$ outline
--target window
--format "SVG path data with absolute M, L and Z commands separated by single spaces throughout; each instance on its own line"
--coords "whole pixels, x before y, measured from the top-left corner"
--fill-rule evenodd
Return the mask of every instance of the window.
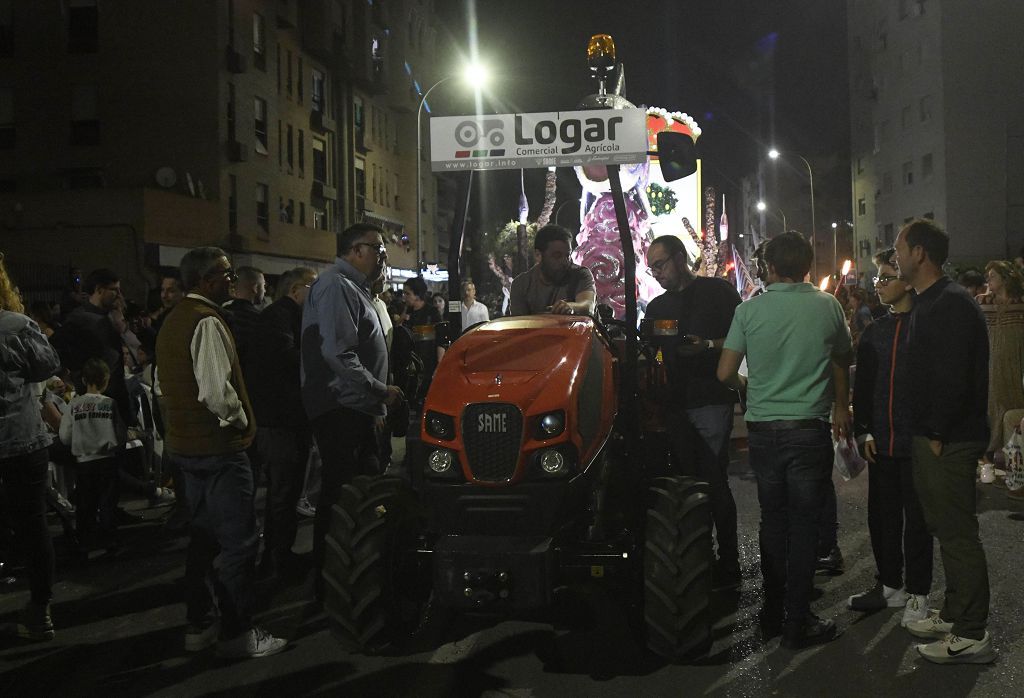
M 269 192 L 269 188 L 267 184 L 257 183 L 256 188 L 256 215 L 257 225 L 264 231 L 269 232 L 269 212 L 268 208 Z
M 912 110 L 911 106 L 907 105 L 902 108 L 901 115 L 901 125 L 903 130 L 906 130 L 910 128 L 912 124 Z
M 391 202 L 391 195 L 390 182 L 391 180 L 389 171 L 385 169 L 383 177 L 382 189 L 383 191 L 383 202 L 385 206 L 390 206 Z
M 284 144 L 282 121 L 278 119 L 277 126 L 277 151 L 279 168 L 283 165 L 283 142 Z
M 291 98 L 293 91 L 293 69 L 292 71 L 293 56 L 292 51 L 288 50 L 286 54 L 287 61 L 286 66 L 286 93 L 289 98 Z
M 268 154 L 267 111 L 267 105 L 266 101 L 257 97 L 254 100 L 254 125 L 256 141 L 255 150 L 264 155 Z
M 385 149 L 389 149 L 390 145 L 390 136 L 389 121 L 388 112 L 385 110 L 383 114 L 383 122 L 382 137 Z
M 282 49 L 280 43 L 276 43 L 277 54 L 276 73 L 276 82 L 278 95 L 281 90 L 282 70 L 281 68 L 282 64 Z
M 933 174 L 933 155 L 929 153 L 922 156 L 921 165 L 921 175 L 923 179 L 927 180 L 931 178 Z
M 857 202 L 857 208 L 858 216 L 865 216 L 867 212 L 866 209 L 866 201 L 864 197 L 860 197 Z
M 66 15 L 68 22 L 68 52 L 73 53 L 95 53 L 98 49 L 98 13 L 97 0 L 68 0 Z
M 292 224 L 295 220 L 294 214 L 295 212 L 295 207 L 293 199 L 288 199 L 287 205 L 285 209 L 287 216 L 287 222 Z
M 306 224 L 306 213 L 305 206 L 304 202 L 299 202 L 299 225 L 304 227 Z
M 14 97 L 14 91 L 10 88 L 0 88 L 0 149 L 13 149 L 15 144 Z
M 888 194 L 892 193 L 893 189 L 893 182 L 892 178 L 891 173 L 887 172 L 883 174 L 882 190 L 884 194 Z
M 328 230 L 327 212 L 324 210 L 313 208 L 312 211 L 313 223 L 313 227 L 322 230 Z
M 316 69 L 312 69 L 312 84 L 311 101 L 313 111 L 322 112 L 326 112 L 326 88 L 325 77 L 323 73 Z M 357 100 L 359 105 L 359 109 L 361 114 L 361 100 Z
M 396 173 L 394 176 L 394 207 L 396 210 L 400 210 L 399 199 L 400 199 L 399 192 L 399 175 Z
M 228 141 L 236 141 L 236 102 L 235 87 L 233 83 L 227 83 L 227 90 L 226 121 Z
M 230 233 L 237 233 L 238 228 L 237 221 L 237 180 L 235 175 L 228 175 L 228 227 Z
M 932 115 L 932 98 L 929 94 L 920 98 L 919 105 L 919 117 L 921 122 L 926 122 L 930 120 Z
M 80 85 L 72 88 L 71 121 L 71 145 L 97 145 L 100 141 L 100 124 L 98 119 L 97 90 L 94 85 Z
M 289 173 L 292 171 L 294 162 L 293 126 L 289 123 L 286 127 L 286 138 L 287 162 Z
M 366 185 L 365 162 L 362 158 L 356 158 L 355 163 L 355 189 L 357 200 L 357 210 L 365 210 Z
M 265 40 L 265 24 L 263 16 L 258 13 L 253 13 L 253 53 L 254 65 L 259 69 L 265 71 L 266 67 Z
M 864 170 L 864 160 L 862 157 L 858 157 L 856 161 L 856 170 L 857 174 L 863 174 Z
M 13 0 L 0 0 L 0 56 L 14 56 L 13 16 Z
M 303 63 L 303 59 L 299 56 L 297 67 L 297 102 L 301 105 L 303 102 L 304 96 Z
M 326 142 L 319 138 L 314 137 L 312 145 L 313 149 L 313 179 L 318 182 L 327 184 L 327 163 Z
M 909 161 L 902 164 L 902 181 L 905 186 L 913 185 L 914 180 L 913 169 L 913 163 Z
M 378 194 L 379 190 L 378 183 L 378 166 L 375 164 L 372 171 L 372 199 L 376 204 L 378 201 Z
M 304 134 L 304 130 L 300 129 L 298 131 L 298 141 L 297 145 L 298 155 L 298 164 L 299 176 L 300 178 L 304 176 L 305 157 Z

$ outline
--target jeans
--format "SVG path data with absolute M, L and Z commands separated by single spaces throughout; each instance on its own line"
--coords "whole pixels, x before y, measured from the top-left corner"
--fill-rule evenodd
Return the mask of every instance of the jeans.
M 340 499 L 343 486 L 359 475 L 375 475 L 380 473 L 376 424 L 377 418 L 367 414 L 346 408 L 337 408 L 312 420 L 312 429 L 322 459 L 321 490 L 314 520 L 313 565 L 318 570 L 322 567 L 326 535 L 330 526 L 331 509 Z
M 830 476 L 825 491 L 825 500 L 821 512 L 818 527 L 817 557 L 827 557 L 838 545 L 838 513 L 837 498 L 834 483 Z
M 701 407 L 670 411 L 666 416 L 669 440 L 673 454 L 683 474 L 690 475 L 709 483 L 712 514 L 718 550 L 719 563 L 725 571 L 738 572 L 737 511 L 735 501 L 729 486 L 728 475 L 729 452 L 728 445 L 733 425 L 734 407 L 730 405 L 710 405 Z
M 829 484 L 834 455 L 829 424 L 823 421 L 820 426 L 809 428 L 751 431 L 748 435 L 750 462 L 756 476 L 761 514 L 759 538 L 766 609 L 785 610 L 787 623 L 804 623 L 810 612 L 810 596 L 813 586 L 819 523 Z
M 979 536 L 975 484 L 977 459 L 983 454 L 986 444 L 982 442 L 946 443 L 940 456 L 934 456 L 927 439 L 915 435 L 912 445 L 913 479 L 929 532 L 938 540 L 946 578 L 945 600 L 941 613 L 942 620 L 953 623 L 952 634 L 971 639 L 981 639 L 985 634 L 989 609 L 990 594 L 986 557 Z
M 48 453 L 46 447 L 31 452 L 11 457 L 0 459 L 0 482 L 5 490 L 16 547 L 28 567 L 32 603 L 43 607 L 51 601 L 54 576 L 54 553 L 46 519 L 46 499 L 48 472 Z
M 267 502 L 265 511 L 264 532 L 265 553 L 273 565 L 284 562 L 295 541 L 297 526 L 296 505 L 301 494 L 310 449 L 311 439 L 309 431 L 304 429 L 259 427 L 256 437 L 256 443 L 264 465 L 267 478 Z
M 868 526 L 879 579 L 884 585 L 898 589 L 905 586 L 907 593 L 927 596 L 931 587 L 933 567 L 933 541 L 928 531 L 914 485 L 910 458 L 903 457 L 893 458 L 876 454 L 875 462 L 868 467 L 869 484 L 868 495 Z M 907 572 L 904 581 L 904 564 Z
M 184 476 L 191 516 L 190 538 L 186 559 L 185 579 L 187 617 L 190 622 L 199 622 L 210 614 L 213 608 L 212 587 L 216 595 L 222 623 L 221 637 L 228 640 L 250 629 L 254 597 L 253 582 L 258 543 L 255 521 L 253 476 L 247 455 L 243 452 L 201 457 L 172 456 Z

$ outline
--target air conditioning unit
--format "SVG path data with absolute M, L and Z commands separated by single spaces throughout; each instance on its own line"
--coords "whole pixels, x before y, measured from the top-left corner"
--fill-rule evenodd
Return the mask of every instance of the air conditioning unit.
M 249 150 L 247 145 L 236 140 L 227 141 L 227 156 L 229 161 L 234 162 L 245 162 L 248 160 Z
M 229 72 L 237 74 L 244 73 L 246 70 L 245 58 L 237 51 L 232 47 L 228 46 L 226 50 L 226 68 Z

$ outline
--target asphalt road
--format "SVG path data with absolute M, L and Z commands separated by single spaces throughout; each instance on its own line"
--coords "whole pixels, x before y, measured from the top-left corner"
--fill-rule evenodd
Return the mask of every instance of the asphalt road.
M 310 575 L 269 599 L 259 621 L 292 643 L 282 655 L 228 663 L 208 653 L 188 655 L 182 649 L 184 607 L 181 598 L 184 539 L 169 539 L 159 534 L 160 509 L 139 509 L 148 520 L 124 530 L 127 545 L 115 558 L 59 570 L 53 614 L 58 637 L 51 643 L 28 644 L 6 637 L 0 640 L 0 695 L 207 696 L 227 695 L 468 696 L 691 696 L 1024 696 L 1024 602 L 1020 548 L 1024 544 L 1022 507 L 991 485 L 978 485 L 982 535 L 988 557 L 992 594 L 990 628 L 999 657 L 991 666 L 935 666 L 918 659 L 914 639 L 899 627 L 899 614 L 888 611 L 865 617 L 845 609 L 846 598 L 872 585 L 874 568 L 866 528 L 866 477 L 836 485 L 840 504 L 840 544 L 846 559 L 846 571 L 842 576 L 817 578 L 816 612 L 836 619 L 845 633 L 829 645 L 794 653 L 779 648 L 777 639 L 762 645 L 752 627 L 760 600 L 757 554 L 757 505 L 754 481 L 741 447 L 735 454 L 731 479 L 739 510 L 744 583 L 740 593 L 716 598 L 715 642 L 709 657 L 695 664 L 676 667 L 651 657 L 635 644 L 615 603 L 597 592 L 578 599 L 557 627 L 539 622 L 505 622 L 494 625 L 463 619 L 450 628 L 446 643 L 430 651 L 406 656 L 370 657 L 343 653 L 331 636 L 327 619 L 311 602 Z M 0 624 L 7 633 L 27 595 L 22 579 L 0 590 Z M 937 549 L 932 601 L 940 600 L 944 582 Z M 309 549 L 311 521 L 303 522 L 296 550 Z

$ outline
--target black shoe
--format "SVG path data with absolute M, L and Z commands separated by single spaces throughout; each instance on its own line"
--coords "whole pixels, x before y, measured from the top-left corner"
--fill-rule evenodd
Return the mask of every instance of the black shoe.
M 712 591 L 725 591 L 738 589 L 742 583 L 742 577 L 739 568 L 724 568 L 717 565 L 712 568 Z
M 832 576 L 837 576 L 843 574 L 844 570 L 844 559 L 840 550 L 837 545 L 826 554 L 818 557 L 816 565 L 816 572 Z
M 781 646 L 788 649 L 796 650 L 829 642 L 838 636 L 838 629 L 833 621 L 819 618 L 812 613 L 802 622 L 787 622 L 783 628 Z
M 766 642 L 771 639 L 782 634 L 784 622 L 784 612 L 780 609 L 762 608 L 757 615 L 758 627 L 762 641 Z

